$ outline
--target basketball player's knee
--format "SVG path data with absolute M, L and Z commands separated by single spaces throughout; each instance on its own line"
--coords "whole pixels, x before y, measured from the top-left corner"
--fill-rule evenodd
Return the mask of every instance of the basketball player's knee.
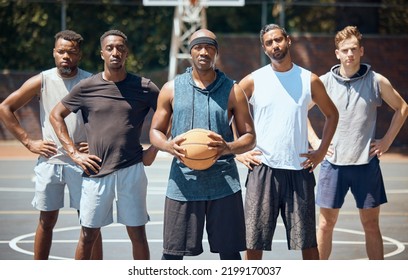
M 323 219 L 319 221 L 319 229 L 323 231 L 332 231 L 336 223 L 336 219 Z
M 377 219 L 371 219 L 363 221 L 362 220 L 362 224 L 365 232 L 378 232 L 379 230 L 379 224 Z

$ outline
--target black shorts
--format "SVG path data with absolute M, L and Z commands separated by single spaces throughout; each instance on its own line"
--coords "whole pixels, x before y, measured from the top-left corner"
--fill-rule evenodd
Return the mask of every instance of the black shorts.
M 315 197 L 314 193 L 315 181 L 314 174 L 309 172 L 309 169 L 301 170 L 288 170 L 271 168 L 263 164 L 258 166 L 254 166 L 252 171 L 249 171 L 246 183 L 245 213 L 247 241 L 247 248 L 255 250 L 271 250 L 273 237 L 276 227 L 279 214 L 280 213 L 284 223 L 286 230 L 288 249 L 300 250 L 317 247 L 316 234 L 316 226 Z
M 246 250 L 245 242 L 245 225 L 242 196 L 241 190 L 236 193 L 220 199 L 208 201 L 178 201 L 167 198 L 165 199 L 164 224 L 163 253 L 172 255 L 183 256 L 197 256 L 203 252 L 202 240 L 203 238 L 204 225 L 205 223 L 211 252 L 216 253 L 233 253 Z

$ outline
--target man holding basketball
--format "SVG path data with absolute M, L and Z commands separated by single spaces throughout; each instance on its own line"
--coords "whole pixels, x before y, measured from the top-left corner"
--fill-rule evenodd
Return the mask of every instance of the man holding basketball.
M 191 36 L 189 46 L 193 66 L 163 86 L 159 95 L 157 109 L 152 120 L 150 134 L 151 143 L 161 150 L 173 155 L 166 196 L 164 218 L 164 249 L 162 259 L 167 260 L 183 259 L 183 256 L 196 256 L 203 252 L 202 241 L 205 222 L 211 251 L 219 254 L 221 259 L 241 259 L 240 252 L 245 250 L 245 228 L 242 197 L 238 171 L 234 158 L 234 154 L 246 152 L 255 146 L 255 133 L 246 97 L 240 88 L 222 72 L 215 67 L 218 50 L 218 45 L 215 34 L 205 28 L 197 31 Z M 195 128 L 202 128 L 212 131 L 207 135 L 212 139 L 208 144 L 209 148 L 217 151 L 216 160 L 212 166 L 204 170 L 193 170 L 182 163 L 186 153 L 182 147 L 184 133 Z M 235 141 L 231 126 L 232 117 L 235 120 L 239 137 Z M 171 127 L 171 139 L 166 138 L 167 128 Z

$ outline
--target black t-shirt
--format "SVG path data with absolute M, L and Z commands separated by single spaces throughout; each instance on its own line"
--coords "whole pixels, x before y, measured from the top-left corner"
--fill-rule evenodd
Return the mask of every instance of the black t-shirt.
M 89 147 L 90 154 L 96 155 L 102 159 L 101 168 L 98 174 L 93 174 L 89 177 L 101 177 L 110 173 L 116 170 L 128 167 L 142 161 L 143 149 L 140 143 L 140 138 L 144 119 L 151 109 L 156 110 L 159 89 L 153 82 L 148 79 L 128 73 L 126 79 L 120 82 L 115 82 L 105 81 L 102 77 L 101 72 L 78 83 L 62 101 L 62 104 L 71 111 L 74 112 L 81 110 L 83 116 Z

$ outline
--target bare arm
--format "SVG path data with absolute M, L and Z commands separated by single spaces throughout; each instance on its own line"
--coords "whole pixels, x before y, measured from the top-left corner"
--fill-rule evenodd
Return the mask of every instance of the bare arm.
M 259 150 L 252 150 L 239 154 L 237 154 L 236 159 L 242 163 L 248 168 L 252 170 L 252 165 L 257 165 L 261 164 L 261 160 L 257 157 L 262 154 Z M 251 74 L 250 74 L 245 77 L 239 82 L 239 85 L 243 91 L 248 101 L 249 101 L 253 94 L 254 88 L 254 82 L 253 78 Z M 234 120 L 235 124 L 236 120 Z
M 154 161 L 156 157 L 159 150 L 154 146 L 152 145 L 150 145 L 149 148 L 143 150 L 143 164 L 146 166 L 150 166 Z
M 168 81 L 162 88 L 159 94 L 157 105 L 157 108 L 153 116 L 150 130 L 149 135 L 152 146 L 153 145 L 158 149 L 162 151 L 166 152 L 176 157 L 181 160 L 184 156 L 183 152 L 183 148 L 179 145 L 184 139 L 181 135 L 173 139 L 169 139 L 172 115 L 173 113 L 173 106 L 172 106 L 174 95 L 174 81 Z
M 240 86 L 240 87 L 244 92 L 247 98 L 249 101 L 252 96 L 254 89 L 254 82 L 253 78 L 251 74 L 249 74 L 240 81 L 238 85 Z
M 408 110 L 407 103 L 393 87 L 387 78 L 377 73 L 377 77 L 379 82 L 381 93 L 381 97 L 394 111 L 391 123 L 386 133 L 382 139 L 376 140 L 371 143 L 370 156 L 376 155 L 380 156 L 388 150 L 392 144 L 395 138 L 399 132 L 406 119 L 408 114 Z
M 256 138 L 253 120 L 250 111 L 247 96 L 244 91 L 240 86 L 236 84 L 231 91 L 229 101 L 230 111 L 234 119 L 235 126 L 238 136 L 233 142 L 227 143 L 228 148 L 227 148 L 225 153 L 241 154 L 250 150 L 254 148 L 256 143 Z
M 40 93 L 41 87 L 41 73 L 27 80 L 22 86 L 7 97 L 0 105 L 0 117 L 7 129 L 29 150 L 34 153 L 39 154 L 45 157 L 49 157 L 57 153 L 57 149 L 55 143 L 51 141 L 39 140 L 31 139 L 25 130 L 21 125 L 16 116 L 15 112 L 26 104 Z
M 325 118 L 325 123 L 323 128 L 322 137 L 320 144 L 316 150 L 312 152 L 305 154 L 301 154 L 302 157 L 308 157 L 302 164 L 304 168 L 311 167 L 311 171 L 313 171 L 319 163 L 323 160 L 325 155 L 327 152 L 336 129 L 339 117 L 338 112 L 334 104 L 328 95 L 323 84 L 317 75 L 312 74 L 311 88 L 312 94 L 312 99 L 314 103 L 318 106 L 320 110 L 323 114 Z M 309 141 L 311 139 L 309 134 Z M 318 136 L 314 133 L 315 137 Z M 309 125 L 311 123 L 308 121 Z M 313 135 L 313 131 L 311 135 Z
M 159 149 L 153 145 L 150 145 L 148 149 L 143 150 L 143 164 L 146 166 L 150 166 L 154 161 L 159 151 Z M 170 137 L 171 133 L 171 121 L 169 121 L 169 124 L 167 129 L 166 136 L 167 140 Z
M 313 149 L 316 150 L 319 148 L 321 141 L 321 140 L 314 130 L 309 118 L 307 119 L 308 133 L 308 140 Z
M 65 121 L 64 122 L 65 117 L 69 115 L 72 112 L 66 108 L 60 101 L 54 108 L 51 112 L 50 117 L 50 121 L 56 134 L 64 148 L 75 163 L 79 165 L 88 175 L 90 174 L 89 170 L 91 170 L 97 174 L 100 167 L 99 164 L 102 160 L 100 158 L 94 155 L 90 155 L 87 153 L 83 153 L 78 150 L 75 144 L 69 136 L 67 127 Z
M 317 134 L 316 133 L 311 123 L 309 117 L 307 121 L 308 131 L 308 140 L 312 148 L 312 149 L 316 150 L 320 147 L 321 141 L 321 140 Z M 326 155 L 331 156 L 333 155 L 333 150 L 330 145 L 326 153 Z M 314 107 L 314 104 L 313 105 Z

